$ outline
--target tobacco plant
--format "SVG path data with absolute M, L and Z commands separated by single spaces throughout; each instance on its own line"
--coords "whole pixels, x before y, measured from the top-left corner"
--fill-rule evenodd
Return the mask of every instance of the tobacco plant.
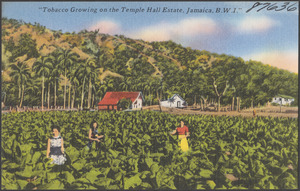
M 30 112 L 2 114 L 2 122 L 1 165 L 2 169 L 1 184 L 1 189 L 115 189 L 150 189 L 244 189 L 297 189 L 298 181 L 298 119 L 288 118 L 259 117 L 251 118 L 197 115 L 174 115 L 149 111 L 127 112 L 89 112 L 85 111 L 71 112 L 55 111 L 57 112 Z M 67 161 L 65 165 L 59 166 L 50 164 L 50 160 L 46 159 L 47 140 L 51 135 L 50 129 L 53 124 L 58 125 L 61 129 L 60 133 L 64 139 Z M 179 126 L 180 120 L 184 120 L 191 133 L 189 140 L 190 150 L 186 153 L 182 153 L 178 146 L 178 140 L 176 136 L 172 136 L 168 133 Z M 93 119 L 97 121 L 102 134 L 105 134 L 105 138 L 101 143 L 99 152 L 94 147 L 90 150 L 87 149 L 89 125 Z

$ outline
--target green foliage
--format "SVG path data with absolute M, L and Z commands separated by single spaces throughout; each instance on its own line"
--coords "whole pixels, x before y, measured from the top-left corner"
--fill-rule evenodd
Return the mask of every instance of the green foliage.
M 27 54 L 27 58 L 29 59 L 30 58 L 36 57 L 35 58 L 39 56 L 39 54 L 36 47 L 36 40 L 34 40 L 31 38 L 31 34 L 28 34 L 24 33 L 26 34 L 21 34 L 20 39 L 17 46 L 14 46 L 12 49 L 12 56 L 10 57 L 10 61 L 12 61 L 16 58 L 25 54 Z
M 228 105 L 232 103 L 232 97 L 238 97 L 242 100 L 241 107 L 264 105 L 279 93 L 295 98 L 294 106 L 298 104 L 298 74 L 266 65 L 252 60 L 246 62 L 243 59 L 223 54 L 221 55 L 203 50 L 194 50 L 189 47 L 185 47 L 172 41 L 158 42 L 148 42 L 128 38 L 122 35 L 111 36 L 106 34 L 101 34 L 101 30 L 90 31 L 84 30 L 78 33 L 67 33 L 63 34 L 61 30 L 49 32 L 46 28 L 38 23 L 30 24 L 19 20 L 2 18 L 3 28 L 2 32 L 3 50 L 4 57 L 8 57 L 11 62 L 27 53 L 27 59 L 40 57 L 43 50 L 50 50 L 56 48 L 54 56 L 55 60 L 53 66 L 54 74 L 45 78 L 45 83 L 51 81 L 45 89 L 51 89 L 50 94 L 55 88 L 57 100 L 51 105 L 61 105 L 66 102 L 67 97 L 74 95 L 74 106 L 81 105 L 87 101 L 94 107 L 107 91 L 141 91 L 146 98 L 146 105 L 158 104 L 158 100 L 170 98 L 175 93 L 179 93 L 191 106 L 195 101 L 199 104 L 201 95 L 209 102 L 215 102 L 218 97 L 212 82 L 212 77 L 216 78 L 219 93 L 222 93 L 226 86 L 226 81 L 229 88 L 220 98 L 220 105 Z M 77 47 L 77 51 L 82 51 L 89 56 L 87 60 L 93 59 L 94 64 L 91 79 L 81 73 L 81 79 L 77 78 L 78 69 L 77 65 L 84 61 L 71 50 Z M 34 82 L 40 77 L 32 75 L 32 77 L 24 87 L 24 91 L 29 93 L 25 94 L 24 105 L 35 105 L 40 99 L 42 92 L 36 93 Z M 18 35 L 15 35 L 19 27 L 24 24 L 35 33 L 35 39 L 48 41 L 38 48 L 36 42 L 29 33 L 23 33 L 17 42 Z M 7 91 L 7 105 L 15 105 L 19 97 L 15 98 L 18 86 L 11 80 L 8 85 L 12 91 Z M 61 74 L 72 84 L 67 88 L 66 82 L 63 89 L 58 81 Z M 120 74 L 123 78 L 106 75 L 105 80 L 98 77 L 107 71 Z M 4 72 L 9 73 L 6 58 L 2 63 Z M 71 49 L 62 50 L 57 47 L 67 47 Z M 51 34 L 57 41 L 53 42 Z M 55 43 L 66 43 L 59 45 Z M 50 36 L 50 41 L 46 36 Z M 75 44 L 73 39 L 77 39 Z
M 95 54 L 94 55 L 98 53 L 98 51 L 99 51 L 97 46 L 95 45 L 91 39 L 85 39 L 81 46 L 82 46 L 82 50 L 87 53 L 91 54 Z
M 10 37 L 10 39 L 6 42 L 5 43 L 6 47 L 5 45 L 6 49 L 5 47 L 5 53 L 7 51 L 12 52 L 14 50 L 15 46 L 15 44 L 12 37 Z
M 132 103 L 133 102 L 129 99 L 124 99 L 126 98 L 122 99 L 118 102 L 118 107 L 121 108 L 123 109 L 121 110 L 128 109 L 131 107 Z
M 253 118 L 198 116 L 193 115 L 177 116 L 149 111 L 131 112 L 59 112 L 34 112 L 14 113 L 2 115 L 2 143 L 1 147 L 2 167 L 2 189 L 31 189 L 35 187 L 39 189 L 157 189 L 251 189 L 297 189 L 298 150 L 298 127 L 297 119 L 262 117 Z M 62 166 L 51 165 L 50 160 L 45 158 L 46 154 L 47 140 L 50 135 L 51 124 L 60 125 L 68 162 Z M 178 146 L 178 140 L 169 134 L 180 120 L 184 120 L 189 128 L 191 133 L 189 144 L 190 150 L 186 153 L 182 153 Z M 106 136 L 99 150 L 86 151 L 85 147 L 88 140 L 89 125 L 92 120 L 96 120 L 102 133 Z M 228 173 L 235 176 L 239 181 L 231 181 L 225 177 Z

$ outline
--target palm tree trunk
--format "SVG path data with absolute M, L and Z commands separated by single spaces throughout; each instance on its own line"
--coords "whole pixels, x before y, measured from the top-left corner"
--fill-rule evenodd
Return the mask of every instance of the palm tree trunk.
M 151 90 L 149 90 L 149 95 L 148 93 L 149 97 L 148 103 L 150 107 L 151 97 Z
M 88 108 L 90 108 L 91 104 L 91 88 L 92 90 L 91 83 L 91 75 L 89 78 L 89 83 L 88 96 Z
M 158 93 L 158 89 L 157 92 L 158 102 L 160 111 L 161 113 L 162 111 L 160 100 L 161 100 L 158 96 L 159 96 Z
M 47 96 L 46 85 L 44 85 L 44 105 L 47 101 Z
M 56 109 L 56 81 L 55 79 L 54 92 L 54 109 Z
M 92 96 L 92 105 L 91 103 L 92 107 L 93 109 L 94 107 L 94 99 L 95 95 L 93 93 Z
M 70 100 L 71 102 L 71 91 L 72 87 L 70 83 L 69 89 L 69 93 L 68 102 L 68 106 L 69 110 L 71 106 L 70 104 L 71 104 Z
M 71 106 L 72 110 L 74 107 L 75 95 L 76 85 L 74 85 L 73 92 L 72 102 Z
M 236 99 L 236 107 L 237 107 L 236 109 L 239 113 L 240 111 L 240 98 L 238 96 Z
M 235 101 L 233 96 L 232 101 L 232 103 L 231 110 L 234 111 L 234 101 Z
M 200 101 L 200 106 L 202 112 L 204 109 L 204 102 L 201 98 Z
M 22 103 L 24 98 L 24 85 L 22 85 L 22 90 L 21 88 L 22 93 L 19 107 L 21 108 L 22 107 Z
M 42 81 L 42 109 L 43 111 L 44 99 L 44 76 L 43 74 Z
M 65 81 L 64 94 L 64 109 L 65 109 L 66 95 L 66 82 L 67 78 L 66 73 L 66 68 L 65 70 Z
M 220 112 L 220 100 L 221 96 L 218 96 L 218 110 L 216 111 Z
M 50 107 L 50 81 L 48 84 L 48 110 Z
M 85 80 L 85 76 L 84 79 L 82 87 L 82 91 L 81 104 L 81 111 L 83 109 L 83 105 L 84 93 L 84 88 Z
M 151 87 L 149 90 L 149 107 L 151 104 Z
M 22 89 L 21 91 L 21 85 L 19 85 L 19 98 L 18 96 L 19 100 L 21 97 L 21 93 Z
M 6 102 L 6 96 L 7 98 L 6 94 L 7 93 L 5 93 L 3 101 L 4 105 Z

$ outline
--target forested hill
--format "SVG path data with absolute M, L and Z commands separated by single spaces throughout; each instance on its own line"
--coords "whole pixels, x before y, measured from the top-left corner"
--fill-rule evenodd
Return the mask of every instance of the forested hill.
M 7 106 L 26 105 L 30 106 L 42 104 L 42 99 L 45 106 L 65 105 L 72 107 L 94 107 L 107 91 L 142 91 L 146 105 L 158 104 L 159 98 L 166 99 L 176 93 L 186 99 L 189 105 L 200 102 L 201 98 L 217 102 L 219 97 L 222 105 L 231 104 L 232 97 L 241 97 L 241 107 L 248 107 L 252 105 L 264 104 L 277 94 L 292 96 L 297 100 L 293 103 L 298 105 L 298 74 L 293 73 L 254 61 L 244 61 L 243 59 L 224 54 L 220 55 L 203 50 L 194 50 L 188 47 L 184 47 L 171 41 L 159 42 L 146 42 L 142 40 L 135 40 L 119 35 L 112 36 L 96 31 L 65 32 L 51 30 L 37 23 L 32 24 L 12 19 L 2 18 L 2 58 L 1 62 L 2 70 L 2 100 Z

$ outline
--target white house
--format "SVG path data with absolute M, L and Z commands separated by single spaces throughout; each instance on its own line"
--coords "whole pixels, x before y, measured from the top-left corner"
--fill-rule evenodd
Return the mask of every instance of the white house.
M 295 99 L 289 96 L 282 95 L 278 95 L 273 98 L 271 103 L 276 103 L 280 105 L 280 104 L 283 105 L 291 105 L 291 104 L 294 100 Z
M 177 94 L 174 94 L 172 97 L 167 100 L 161 101 L 160 103 L 162 107 L 178 108 L 182 108 L 187 107 L 188 104 L 187 103 L 182 97 Z

